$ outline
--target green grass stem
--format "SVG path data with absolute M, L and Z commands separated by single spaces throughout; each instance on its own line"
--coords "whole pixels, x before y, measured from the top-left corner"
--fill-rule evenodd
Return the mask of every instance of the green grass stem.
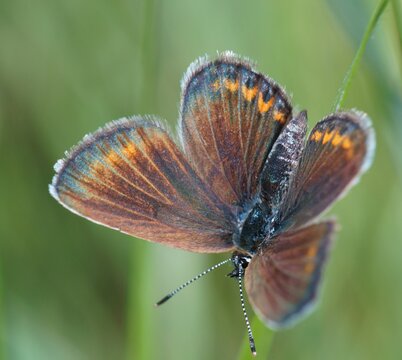
M 399 54 L 400 58 L 399 62 L 401 75 L 402 77 L 402 8 L 401 1 L 399 0 L 392 0 L 392 5 L 394 18 L 397 32 L 398 43 L 399 47 Z
M 334 108 L 336 112 L 343 107 L 349 89 L 351 84 L 352 79 L 356 72 L 366 48 L 368 41 L 372 35 L 373 31 L 377 24 L 379 19 L 383 12 L 386 7 L 388 0 L 381 0 L 378 4 L 374 11 L 366 29 L 363 36 L 358 49 L 354 58 L 348 70 L 340 88 L 338 94 Z
M 0 360 L 6 359 L 5 358 L 5 335 L 4 322 L 4 318 L 3 313 L 4 315 L 3 306 L 4 306 L 3 301 L 3 280 L 2 276 L 1 267 L 0 268 Z
M 148 301 L 149 297 L 145 294 L 150 294 L 151 283 L 149 280 L 152 275 L 153 264 L 151 260 L 152 250 L 149 243 L 139 240 L 134 240 L 131 257 L 131 267 L 129 284 L 128 307 L 127 352 L 127 360 L 142 359 L 155 359 L 155 347 L 152 341 L 154 330 L 152 318 L 153 304 Z M 140 101 L 138 101 L 136 108 L 136 113 L 146 113 L 148 110 L 148 105 L 152 104 L 152 93 L 155 89 L 156 85 L 156 53 L 156 17 L 155 8 L 157 0 L 144 0 L 142 4 L 143 23 L 141 27 L 142 35 L 140 40 L 142 84 Z

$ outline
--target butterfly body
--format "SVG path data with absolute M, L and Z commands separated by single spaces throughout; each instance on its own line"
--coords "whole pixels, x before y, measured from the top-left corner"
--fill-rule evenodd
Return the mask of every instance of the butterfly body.
M 272 150 L 268 156 L 261 172 L 256 199 L 241 225 L 241 229 L 238 236 L 234 236 L 234 244 L 239 248 L 251 254 L 255 254 L 262 244 L 266 245 L 271 237 L 282 231 L 281 214 L 282 207 L 286 205 L 288 191 L 296 171 L 304 145 L 306 131 L 307 113 L 303 111 L 289 121 L 286 128 L 278 138 L 274 145 Z
M 263 241 L 269 237 L 271 219 L 269 210 L 259 201 L 247 213 L 244 220 L 241 224 L 239 231 L 233 235 L 233 242 L 236 248 L 249 254 L 254 255 Z
M 314 302 L 336 225 L 333 220 L 317 221 L 318 216 L 349 188 L 370 165 L 374 149 L 374 134 L 368 116 L 355 110 L 334 113 L 321 120 L 307 136 L 307 112 L 294 114 L 289 100 L 282 88 L 271 79 L 255 71 L 249 62 L 232 53 L 222 53 L 216 60 L 200 59 L 190 66 L 183 80 L 178 133 L 181 141 L 177 145 L 162 122 L 151 116 L 135 116 L 116 121 L 88 136 L 55 165 L 56 172 L 49 191 L 66 208 L 90 220 L 143 239 L 190 251 L 205 253 L 233 252 L 232 261 L 235 268 L 231 275 L 245 277 L 245 287 L 254 310 L 267 325 L 275 328 L 290 325 L 309 309 Z

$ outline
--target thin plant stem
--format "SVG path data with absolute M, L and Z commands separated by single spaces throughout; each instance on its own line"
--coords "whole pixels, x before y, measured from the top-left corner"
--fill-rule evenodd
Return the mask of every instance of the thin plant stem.
M 340 88 L 338 94 L 334 107 L 336 112 L 343 107 L 347 94 L 351 84 L 351 81 L 360 63 L 368 42 L 376 25 L 386 6 L 389 0 L 381 0 L 378 4 L 374 11 L 366 29 L 355 56 L 348 70 Z
M 152 275 L 153 264 L 150 258 L 152 256 L 150 244 L 141 240 L 133 240 L 129 286 L 127 320 L 127 360 L 142 359 L 151 359 L 155 358 L 155 347 L 152 340 L 154 327 L 152 321 L 152 315 L 153 307 L 146 294 L 150 294 L 152 282 L 148 280 Z M 142 82 L 141 91 L 142 95 L 137 104 L 136 112 L 140 113 L 147 109 L 147 104 L 154 104 L 151 95 L 155 88 L 156 84 L 156 63 L 155 59 L 156 37 L 156 17 L 155 8 L 157 0 L 144 0 L 142 3 L 142 17 L 143 21 L 141 31 L 142 31 L 141 44 L 141 68 Z
M 4 329 L 3 302 L 2 303 L 3 297 L 3 286 L 1 268 L 0 266 L 0 360 L 6 359 L 5 358 L 5 333 Z
M 360 63 L 368 42 L 376 25 L 386 6 L 389 0 L 381 0 L 375 9 L 369 22 L 354 58 L 347 72 L 339 91 L 335 104 L 335 111 L 338 111 L 343 105 L 345 100 L 354 75 Z M 262 359 L 268 359 L 275 332 L 269 329 L 255 316 L 251 323 L 255 339 L 258 357 Z M 248 336 L 245 336 L 239 353 L 238 360 L 247 360 L 251 358 L 251 355 Z M 400 11 L 396 16 L 399 31 L 399 35 L 401 35 L 401 24 Z
M 402 78 L 402 8 L 400 0 L 392 0 L 392 5 L 394 18 L 396 27 L 398 40 L 399 49 L 400 61 L 399 59 L 400 71 L 400 75 Z

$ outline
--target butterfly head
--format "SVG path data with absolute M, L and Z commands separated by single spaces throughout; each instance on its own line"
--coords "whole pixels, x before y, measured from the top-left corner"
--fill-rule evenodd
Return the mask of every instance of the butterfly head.
M 244 274 L 245 270 L 248 266 L 252 258 L 252 256 L 239 252 L 235 251 L 232 255 L 231 260 L 234 266 L 234 269 L 227 276 L 235 278 L 238 278 L 240 274 L 241 276 Z

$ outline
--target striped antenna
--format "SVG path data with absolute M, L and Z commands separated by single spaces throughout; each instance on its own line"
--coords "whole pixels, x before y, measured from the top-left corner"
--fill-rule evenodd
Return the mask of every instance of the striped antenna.
M 231 261 L 231 257 L 207 269 L 190 280 L 189 280 L 168 294 L 155 304 L 155 308 L 161 305 L 192 283 L 214 270 Z
M 239 286 L 240 294 L 241 305 L 243 313 L 247 328 L 248 334 L 249 343 L 252 354 L 255 356 L 257 355 L 254 338 L 252 332 L 248 316 L 246 311 L 243 294 L 242 283 L 243 275 L 244 271 L 242 266 L 240 265 L 238 268 L 238 282 Z

